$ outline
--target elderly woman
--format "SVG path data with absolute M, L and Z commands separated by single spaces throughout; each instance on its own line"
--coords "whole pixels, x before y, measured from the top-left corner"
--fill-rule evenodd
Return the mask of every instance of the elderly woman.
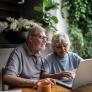
M 71 77 L 75 77 L 73 76 L 73 72 L 75 74 L 74 72 L 78 66 L 80 62 L 82 59 L 82 58 L 75 53 L 69 51 L 70 47 L 70 42 L 68 36 L 64 34 L 57 34 L 53 36 L 52 41 L 52 46 L 53 52 L 49 54 L 45 57 L 45 61 L 42 68 L 43 69 L 42 72 L 42 77 L 45 78 L 49 77 L 50 78 L 59 79 L 63 81 L 67 80 L 71 80 Z

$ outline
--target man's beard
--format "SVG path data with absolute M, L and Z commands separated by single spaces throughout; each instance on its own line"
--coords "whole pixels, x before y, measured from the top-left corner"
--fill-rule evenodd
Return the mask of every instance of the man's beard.
M 45 50 L 46 46 L 44 45 L 39 49 L 41 50 Z

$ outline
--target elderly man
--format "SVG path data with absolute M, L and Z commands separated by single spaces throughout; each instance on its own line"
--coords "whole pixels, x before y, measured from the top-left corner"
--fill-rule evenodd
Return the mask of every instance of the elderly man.
M 42 77 L 45 78 L 49 77 L 50 78 L 58 79 L 64 81 L 70 81 L 71 79 L 71 77 L 73 77 L 75 73 L 74 72 L 77 68 L 79 64 L 82 59 L 82 58 L 75 53 L 69 51 L 70 47 L 70 42 L 68 36 L 64 34 L 57 34 L 53 36 L 52 41 L 52 46 L 53 52 L 49 54 L 45 57 L 45 60 L 43 66 L 43 70 Z
M 41 68 L 43 61 L 39 51 L 45 47 L 46 42 L 47 38 L 45 33 L 45 29 L 36 23 L 32 23 L 32 25 L 28 34 L 27 39 L 25 44 L 23 44 L 20 46 L 14 49 L 11 54 L 6 65 L 5 69 L 5 73 L 3 77 L 4 81 L 12 87 L 12 86 L 15 87 L 32 87 L 37 83 L 40 81 L 45 81 L 52 82 L 52 80 L 51 79 L 47 79 L 39 80 L 40 78 Z

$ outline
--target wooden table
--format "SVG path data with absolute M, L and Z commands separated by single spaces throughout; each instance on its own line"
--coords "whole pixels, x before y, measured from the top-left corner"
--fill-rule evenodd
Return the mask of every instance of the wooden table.
M 60 85 L 56 85 L 52 87 L 52 92 L 92 92 L 92 84 L 88 84 L 86 85 L 73 90 L 71 89 L 66 88 Z M 35 89 L 24 88 L 23 87 L 22 92 L 37 92 L 37 90 Z

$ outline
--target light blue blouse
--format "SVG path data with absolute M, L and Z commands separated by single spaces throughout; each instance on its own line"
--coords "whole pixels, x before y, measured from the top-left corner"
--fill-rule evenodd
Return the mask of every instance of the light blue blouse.
M 65 58 L 61 58 L 52 53 L 46 56 L 45 59 L 44 64 L 43 62 L 42 70 L 47 72 L 48 73 L 52 74 L 64 71 L 67 71 L 72 70 L 77 68 L 79 64 L 82 59 L 82 58 L 75 53 L 71 52 L 69 52 L 63 57 Z

